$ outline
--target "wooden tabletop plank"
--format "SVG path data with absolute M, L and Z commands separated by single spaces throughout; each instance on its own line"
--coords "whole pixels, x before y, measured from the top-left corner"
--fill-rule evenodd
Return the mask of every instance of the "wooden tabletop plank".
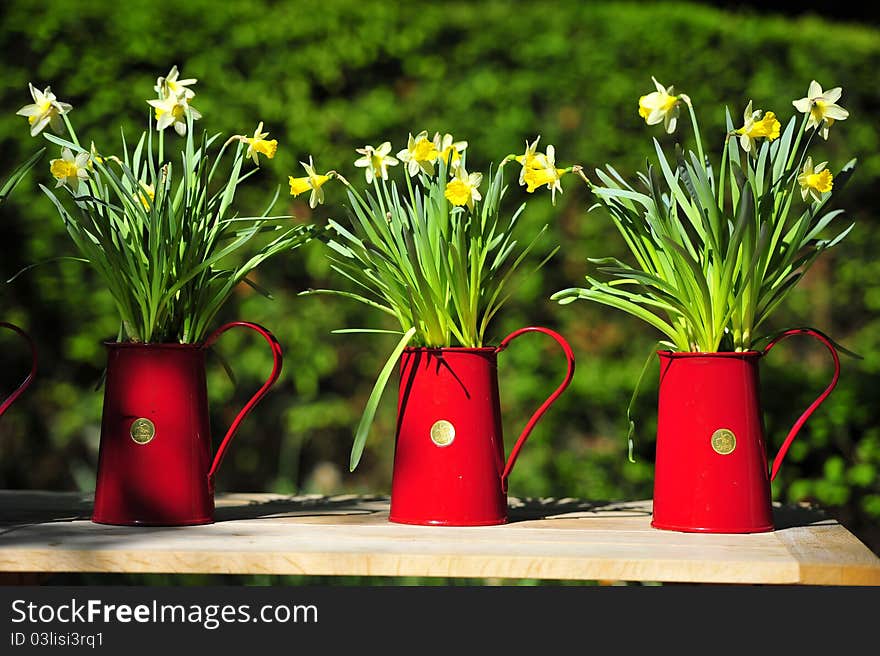
M 510 524 L 492 527 L 422 527 L 389 523 L 387 498 L 356 496 L 325 497 L 260 494 L 219 494 L 216 523 L 208 526 L 135 528 L 96 525 L 88 521 L 92 497 L 73 493 L 0 491 L 0 572 L 96 572 L 414 576 L 560 579 L 771 584 L 880 585 L 880 559 L 840 524 L 816 509 L 801 507 L 775 508 L 776 532 L 746 535 L 708 535 L 661 531 L 650 527 L 651 501 L 595 503 L 574 499 L 511 499 Z

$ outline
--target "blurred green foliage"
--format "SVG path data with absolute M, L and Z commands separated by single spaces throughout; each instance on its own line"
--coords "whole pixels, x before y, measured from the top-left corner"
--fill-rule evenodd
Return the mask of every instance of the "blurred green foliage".
M 261 119 L 280 148 L 238 199 L 241 212 L 254 211 L 311 154 L 322 169 L 335 168 L 354 179 L 354 148 L 388 139 L 402 149 L 408 132 L 444 131 L 469 141 L 469 169 L 485 168 L 541 133 L 542 144 L 555 143 L 559 165 L 583 164 L 588 170 L 609 162 L 630 179 L 651 153 L 651 139 L 689 139 L 688 125 L 670 138 L 644 125 L 637 112 L 637 98 L 653 88 L 650 75 L 689 94 L 699 109 L 706 141 L 717 131 L 712 157 L 720 153 L 725 103 L 737 117 L 748 100 L 786 119 L 814 77 L 825 87 L 841 85 L 852 118 L 836 126 L 822 152 L 833 170 L 855 155 L 861 168 L 838 202 L 858 224 L 842 245 L 821 259 L 766 329 L 812 324 L 865 356 L 863 360 L 844 359 L 840 386 L 797 439 L 772 490 L 780 501 L 814 500 L 826 505 L 876 551 L 880 546 L 880 403 L 880 231 L 878 227 L 880 31 L 821 20 L 726 12 L 694 4 L 423 2 L 212 0 L 127 2 L 124 8 L 107 2 L 4 2 L 0 35 L 0 153 L 7 172 L 41 146 L 14 112 L 29 101 L 27 83 L 52 87 L 59 99 L 73 104 L 78 133 L 107 152 L 118 144 L 120 125 L 130 136 L 144 127 L 155 78 L 178 64 L 184 77 L 199 77 L 195 106 L 205 115 L 199 125 L 212 133 L 249 134 Z M 331 336 L 335 327 L 391 327 L 353 302 L 295 294 L 331 280 L 322 244 L 314 243 L 261 269 L 258 281 L 276 293 L 272 302 L 244 287 L 218 320 L 239 318 L 266 324 L 286 347 L 283 379 L 244 424 L 218 478 L 220 490 L 388 493 L 396 413 L 393 392 L 383 401 L 364 459 L 354 475 L 345 472 L 353 428 L 394 336 Z M 650 497 L 656 409 L 656 373 L 639 396 L 636 464 L 626 462 L 625 411 L 636 377 L 658 336 L 634 318 L 583 302 L 563 308 L 548 301 L 551 292 L 581 282 L 590 256 L 628 256 L 608 217 L 596 212 L 583 184 L 569 176 L 555 208 L 545 192 L 531 195 L 523 220 L 533 227 L 551 220 L 553 241 L 564 248 L 544 270 L 520 281 L 518 292 L 493 327 L 496 339 L 525 324 L 549 325 L 568 337 L 579 360 L 574 383 L 536 429 L 511 478 L 511 494 L 613 499 Z M 115 337 L 117 325 L 110 299 L 86 266 L 47 264 L 1 289 L 2 318 L 28 327 L 41 347 L 41 374 L 36 384 L 1 421 L 0 488 L 93 489 L 101 413 L 102 340 Z M 48 181 L 48 156 L 0 210 L 0 272 L 5 278 L 29 263 L 74 253 L 55 212 L 35 184 Z M 824 349 L 806 340 L 790 340 L 761 365 L 770 452 L 832 374 Z M 538 335 L 520 340 L 501 357 L 503 414 L 508 444 L 562 375 L 564 365 L 555 345 Z M 216 347 L 238 374 L 234 389 L 216 360 L 209 371 L 213 426 L 220 432 L 270 368 L 271 356 L 257 339 L 233 332 Z M 287 195 L 277 208 L 310 223 L 344 215 L 343 191 L 326 186 L 328 204 L 315 210 Z M 0 335 L 2 389 L 11 389 L 27 361 L 12 336 Z

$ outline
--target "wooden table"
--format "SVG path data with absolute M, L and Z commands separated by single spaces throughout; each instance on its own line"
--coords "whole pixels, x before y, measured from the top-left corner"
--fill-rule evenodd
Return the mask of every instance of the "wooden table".
M 651 502 L 592 503 L 574 499 L 511 499 L 511 522 L 504 526 L 467 528 L 406 526 L 388 523 L 388 500 L 384 497 L 292 497 L 268 494 L 220 494 L 215 525 L 173 528 L 141 528 L 102 526 L 88 522 L 92 497 L 73 493 L 0 491 L 0 572 L 87 572 L 349 575 L 552 579 L 769 584 L 880 585 L 880 559 L 850 532 L 817 509 L 805 507 L 776 507 L 776 532 L 745 535 L 705 535 L 660 531 L 650 527 Z

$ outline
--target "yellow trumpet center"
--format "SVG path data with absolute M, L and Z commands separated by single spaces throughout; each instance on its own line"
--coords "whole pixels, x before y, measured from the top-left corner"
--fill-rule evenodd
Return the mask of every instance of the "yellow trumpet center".
M 63 159 L 54 159 L 50 164 L 50 173 L 57 179 L 61 179 L 73 177 L 77 176 L 78 168 L 75 162 Z
M 445 197 L 455 206 L 462 206 L 467 204 L 470 200 L 472 196 L 472 190 L 470 185 L 464 181 L 459 179 L 455 179 L 447 184 L 445 193 Z
M 438 151 L 434 148 L 434 144 L 426 139 L 425 139 L 415 143 L 412 153 L 412 158 L 418 162 L 432 161 L 439 155 Z
M 832 190 L 833 185 L 833 177 L 829 170 L 823 170 L 817 173 L 808 174 L 805 179 L 806 186 L 815 189 L 821 193 L 825 193 Z
M 296 196 L 311 189 L 311 185 L 308 177 L 295 178 L 291 176 L 289 177 L 290 193 L 291 195 Z
M 252 149 L 256 152 L 264 155 L 270 159 L 274 158 L 277 148 L 277 140 L 249 139 L 248 142 Z

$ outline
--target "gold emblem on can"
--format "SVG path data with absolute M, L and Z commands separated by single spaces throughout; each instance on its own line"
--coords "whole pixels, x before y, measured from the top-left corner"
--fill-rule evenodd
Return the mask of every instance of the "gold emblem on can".
M 721 455 L 727 455 L 733 452 L 736 447 L 736 439 L 735 435 L 731 430 L 724 428 L 715 431 L 712 436 L 711 441 L 712 447 L 714 451 Z
M 130 435 L 133 441 L 141 445 L 146 444 L 154 438 L 155 434 L 155 425 L 151 420 L 144 418 L 137 418 L 132 424 L 130 430 Z
M 455 429 L 452 423 L 446 420 L 439 420 L 431 426 L 430 436 L 433 443 L 438 446 L 443 447 L 447 446 L 452 443 L 455 437 Z

